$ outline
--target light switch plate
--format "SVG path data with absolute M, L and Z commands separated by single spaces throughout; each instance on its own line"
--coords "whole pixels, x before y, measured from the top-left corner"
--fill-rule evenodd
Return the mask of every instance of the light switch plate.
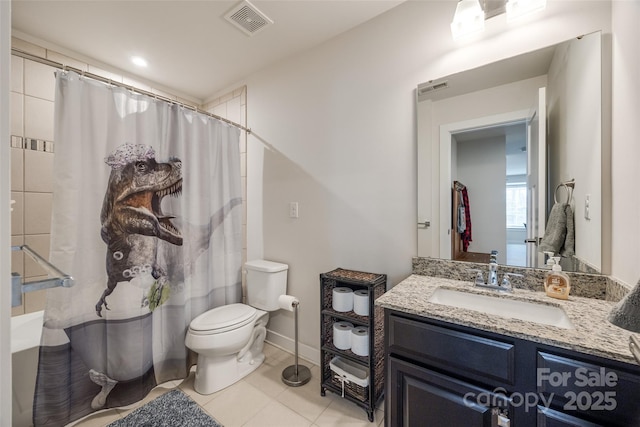
M 298 202 L 290 202 L 289 205 L 289 217 L 292 218 L 298 218 L 299 216 L 299 211 Z

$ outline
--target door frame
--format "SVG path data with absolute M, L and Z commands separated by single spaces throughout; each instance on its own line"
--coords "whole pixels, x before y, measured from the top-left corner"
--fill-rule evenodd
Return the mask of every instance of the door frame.
M 439 160 L 440 168 L 439 202 L 440 210 L 438 229 L 439 239 L 439 258 L 444 259 L 451 259 L 451 231 L 450 224 L 451 212 L 452 156 L 452 142 L 454 134 L 464 131 L 498 126 L 516 122 L 527 121 L 531 115 L 531 111 L 526 109 L 482 117 L 441 125 L 439 142 L 440 148 L 440 156 Z

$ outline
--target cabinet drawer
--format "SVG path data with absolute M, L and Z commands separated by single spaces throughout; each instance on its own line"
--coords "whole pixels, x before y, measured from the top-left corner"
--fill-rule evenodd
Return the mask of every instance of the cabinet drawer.
M 515 348 L 513 343 L 505 342 L 438 326 L 393 315 L 389 315 L 388 344 L 391 353 L 397 352 L 449 371 L 454 372 L 464 371 L 465 375 L 473 374 L 478 377 L 501 381 L 513 385 L 515 374 L 514 370 Z
M 572 416 L 567 414 L 543 407 L 538 407 L 537 418 L 537 427 L 604 427 L 604 425 L 592 423 Z
M 640 377 L 637 372 L 632 372 L 595 362 L 579 360 L 548 352 L 538 351 L 537 356 L 537 368 L 536 379 L 537 391 L 553 397 L 552 405 L 564 412 L 582 418 L 587 418 L 603 425 L 627 427 L 640 425 L 640 406 L 637 401 L 640 391 Z

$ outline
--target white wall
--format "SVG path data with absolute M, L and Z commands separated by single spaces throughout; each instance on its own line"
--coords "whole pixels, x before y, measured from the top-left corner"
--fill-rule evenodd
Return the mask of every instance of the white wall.
M 613 5 L 613 25 L 612 48 L 613 70 L 612 105 L 612 201 L 612 275 L 617 278 L 631 285 L 635 284 L 640 276 L 640 247 L 638 243 L 640 239 L 640 190 L 640 170 L 638 163 L 640 156 L 640 146 L 638 132 L 638 121 L 640 115 L 640 50 L 637 45 L 640 40 L 640 1 L 616 1 Z
M 601 150 L 602 122 L 601 118 L 602 90 L 600 82 L 602 81 L 601 63 L 607 65 L 608 61 L 601 62 L 601 34 L 591 34 L 579 40 L 575 39 L 559 48 L 555 54 L 549 70 L 547 95 L 549 135 L 548 148 L 550 179 L 549 185 L 552 191 L 562 182 L 575 179 L 576 183 L 573 193 L 573 202 L 575 225 L 575 253 L 577 258 L 598 270 L 602 270 L 601 232 L 602 218 L 601 206 L 602 182 L 601 166 L 602 160 Z M 564 202 L 568 192 L 560 188 L 557 192 L 558 202 Z M 585 216 L 585 202 L 589 194 L 589 220 Z M 548 207 L 555 201 L 551 194 Z
M 384 29 L 374 25 L 364 32 L 352 32 L 310 52 L 258 74 L 248 81 L 248 115 L 250 125 L 255 133 L 248 138 L 248 258 L 265 258 L 290 264 L 287 292 L 300 298 L 300 333 L 301 353 L 315 361 L 319 360 L 320 327 L 319 274 L 339 267 L 389 275 L 389 284 L 396 284 L 411 272 L 411 258 L 416 252 L 416 184 L 412 83 L 407 82 L 401 91 L 398 87 L 404 72 L 389 54 L 391 46 L 382 36 Z M 290 312 L 275 312 L 271 318 L 269 339 L 292 349 L 293 320 Z M 288 202 L 299 202 L 299 219 L 288 218 Z M 388 53 L 380 57 L 376 49 L 361 49 L 370 44 Z
M 469 246 L 469 252 L 476 252 L 489 254 L 493 250 L 498 250 L 498 263 L 506 265 L 506 193 L 505 189 L 506 175 L 506 154 L 505 137 L 496 137 L 457 143 L 457 179 L 467 186 L 471 221 L 472 241 Z
M 526 23 L 510 27 L 502 16 L 489 21 L 484 36 L 473 42 L 459 45 L 452 42 L 449 26 L 455 7 L 455 1 L 408 1 L 387 13 L 314 49 L 265 69 L 247 79 L 249 125 L 255 133 L 248 141 L 248 258 L 264 257 L 290 263 L 289 292 L 301 299 L 300 341 L 311 354 L 319 345 L 319 273 L 341 267 L 389 274 L 391 286 L 411 273 L 411 257 L 416 254 L 416 147 L 414 89 L 418 83 L 471 68 L 598 30 L 608 33 L 612 27 L 610 2 L 551 1 L 545 11 Z M 270 327 L 275 333 L 292 337 L 292 318 L 286 314 L 274 313 Z M 300 219 L 287 218 L 288 201 L 300 202 Z

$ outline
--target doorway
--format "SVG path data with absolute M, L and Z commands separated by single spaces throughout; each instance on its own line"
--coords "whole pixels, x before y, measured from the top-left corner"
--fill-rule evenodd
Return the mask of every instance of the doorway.
M 469 252 L 490 254 L 492 250 L 498 250 L 498 263 L 519 266 L 526 266 L 526 225 L 527 203 L 527 143 L 526 120 L 515 121 L 469 129 L 452 134 L 452 179 L 467 185 L 470 211 L 473 223 L 473 239 L 469 246 Z
M 493 250 L 498 250 L 498 263 L 507 265 L 507 150 L 509 154 L 509 170 L 511 175 L 526 175 L 527 159 L 526 140 L 529 136 L 528 124 L 530 117 L 530 110 L 520 110 L 440 126 L 440 205 L 439 250 L 441 258 L 452 259 L 452 223 L 445 218 L 452 218 L 452 182 L 458 180 L 472 187 L 469 202 L 473 227 L 471 250 L 483 250 L 489 253 Z M 500 144 L 500 153 L 489 152 L 489 148 L 474 147 L 476 155 L 471 156 L 470 162 L 478 168 L 484 163 L 490 166 L 485 172 L 477 171 L 467 178 L 458 174 L 458 144 L 465 144 L 472 140 L 485 140 L 493 138 L 502 138 Z M 493 239 L 486 243 L 482 243 L 482 236 L 489 226 L 493 231 L 490 236 L 501 235 L 500 241 Z M 482 215 L 482 210 L 487 207 L 495 208 L 499 209 L 485 215 L 485 222 L 477 215 Z M 513 237 L 512 242 L 519 245 L 524 243 L 525 238 Z M 523 247 L 510 247 L 509 253 L 517 252 Z M 518 227 L 520 232 L 527 227 L 523 224 Z M 511 142 L 507 148 L 507 138 Z M 518 233 L 508 233 L 518 237 Z

